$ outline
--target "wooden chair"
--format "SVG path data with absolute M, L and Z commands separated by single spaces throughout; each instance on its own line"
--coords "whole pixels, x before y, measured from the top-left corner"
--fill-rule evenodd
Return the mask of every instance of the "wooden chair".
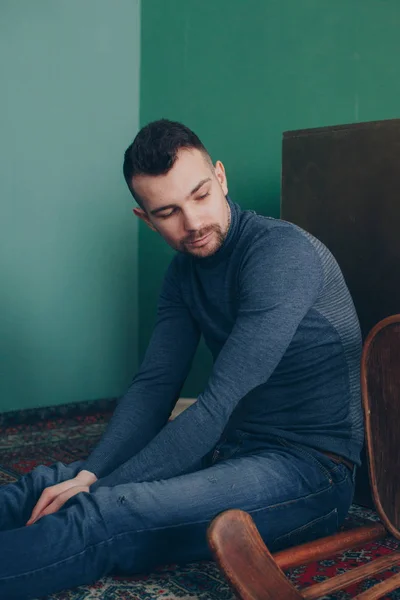
M 222 513 L 213 520 L 208 530 L 208 542 L 217 563 L 239 600 L 289 600 L 316 599 L 356 583 L 396 565 L 400 567 L 400 555 L 398 551 L 304 589 L 297 589 L 289 581 L 282 570 L 327 558 L 338 552 L 359 546 L 383 538 L 389 533 L 400 540 L 400 452 L 399 448 L 400 426 L 400 313 L 380 321 L 370 332 L 363 347 L 361 370 L 362 397 L 366 424 L 366 441 L 370 480 L 375 506 L 382 522 L 338 533 L 297 547 L 271 554 L 265 545 L 250 515 L 242 510 L 229 510 Z M 357 596 L 355 600 L 374 600 L 400 587 L 400 572 Z

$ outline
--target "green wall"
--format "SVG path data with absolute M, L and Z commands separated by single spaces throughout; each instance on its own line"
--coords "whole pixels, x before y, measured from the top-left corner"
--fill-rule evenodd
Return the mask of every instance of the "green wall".
M 281 139 L 283 130 L 400 117 L 400 8 L 398 0 L 209 0 L 144 0 L 142 8 L 142 64 L 140 125 L 161 117 L 181 120 L 196 131 L 214 158 L 222 160 L 226 166 L 231 197 L 245 208 L 252 208 L 263 214 L 279 216 Z M 144 351 L 153 325 L 156 301 L 163 273 L 172 253 L 157 236 L 140 224 L 139 231 L 140 261 L 139 265 L 140 357 Z M 208 355 L 203 346 L 197 356 L 193 370 L 183 393 L 190 396 L 199 394 L 205 382 L 210 363 Z
M 173 253 L 163 241 L 131 216 L 132 201 L 121 176 L 122 153 L 139 128 L 139 77 L 140 81 L 140 125 L 163 116 L 185 122 L 198 133 L 215 159 L 222 159 L 227 169 L 231 196 L 244 207 L 278 217 L 279 211 L 281 137 L 283 130 L 369 120 L 399 117 L 400 77 L 400 11 L 397 0 L 167 0 L 143 0 L 140 16 L 140 0 L 35 0 L 2 0 L 0 24 L 0 207 L 0 411 L 110 397 L 123 393 L 145 349 L 153 326 L 157 297 L 164 271 Z M 200 393 L 211 365 L 208 354 L 202 346 L 183 394 L 191 396 Z
M 116 3 L 104 0 L 2 0 L 0 23 L 0 208 L 0 411 L 111 397 L 119 394 L 125 389 L 137 365 L 137 308 L 138 282 L 137 259 L 137 223 L 131 213 L 131 202 L 121 174 L 123 150 L 137 132 L 139 119 L 140 0 L 120 0 Z

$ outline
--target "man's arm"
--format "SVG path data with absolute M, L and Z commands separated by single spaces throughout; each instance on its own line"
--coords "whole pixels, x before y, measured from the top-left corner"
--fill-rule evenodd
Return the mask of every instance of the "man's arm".
M 274 371 L 291 341 L 300 322 L 316 300 L 322 285 L 322 269 L 318 255 L 311 244 L 301 233 L 285 228 L 278 228 L 268 234 L 268 238 L 255 241 L 245 257 L 239 276 L 240 294 L 240 305 L 236 321 L 231 333 L 217 359 L 207 386 L 196 402 L 174 420 L 168 423 L 148 445 L 107 477 L 95 483 L 91 490 L 103 485 L 113 486 L 122 483 L 146 481 L 169 478 L 189 471 L 217 442 L 233 411 L 239 401 L 253 389 L 266 381 Z
M 173 260 L 167 270 L 159 300 L 156 324 L 143 362 L 128 391 L 120 400 L 102 438 L 83 465 L 81 469 L 94 474 L 99 478 L 108 474 L 137 453 L 155 437 L 168 420 L 172 409 L 178 399 L 181 388 L 187 376 L 200 336 L 199 328 L 182 301 L 179 284 L 176 261 Z

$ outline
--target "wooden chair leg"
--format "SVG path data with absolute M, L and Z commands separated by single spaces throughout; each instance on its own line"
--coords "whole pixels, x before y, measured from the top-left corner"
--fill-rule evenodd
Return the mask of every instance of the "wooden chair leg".
M 400 552 L 395 552 L 389 555 L 380 557 L 365 564 L 328 579 L 320 583 L 315 584 L 300 590 L 302 597 L 306 600 L 317 600 L 320 598 L 359 582 L 369 577 L 393 567 L 400 565 Z M 378 598 L 390 589 L 385 587 L 379 596 L 377 591 L 371 598 Z M 367 591 L 371 594 L 375 587 Z M 370 597 L 368 596 L 362 596 L 363 600 Z M 390 588 L 392 590 L 396 588 L 396 584 Z M 390 580 L 392 582 L 393 576 Z
M 302 600 L 303 596 L 289 581 L 275 562 L 272 556 L 266 547 L 250 515 L 240 510 L 230 510 L 228 526 L 225 526 L 226 520 L 225 513 L 214 519 L 208 530 L 208 542 L 216 560 L 232 588 L 240 600 L 293 600 Z M 222 548 L 230 550 L 222 552 Z
M 365 526 L 358 527 L 352 530 L 342 531 L 335 534 L 277 552 L 273 554 L 274 560 L 282 570 L 287 570 L 294 567 L 329 558 L 341 551 L 362 546 L 369 543 L 383 539 L 388 535 L 386 528 L 380 522 L 374 522 Z
M 388 579 L 376 585 L 355 597 L 354 600 L 376 600 L 395 590 L 400 587 L 400 573 L 392 576 Z

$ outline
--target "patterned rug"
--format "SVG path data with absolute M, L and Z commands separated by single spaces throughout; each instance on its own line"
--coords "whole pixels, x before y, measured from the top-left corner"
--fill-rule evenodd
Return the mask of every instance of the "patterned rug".
M 101 435 L 111 415 L 108 409 L 96 412 L 83 410 L 74 415 L 68 412 L 62 417 L 62 411 L 46 411 L 45 418 L 40 414 L 22 423 L 16 412 L 11 418 L 3 419 L 0 431 L 0 484 L 11 482 L 40 464 L 49 465 L 56 461 L 68 463 L 86 457 Z M 215 565 L 209 561 L 181 566 L 167 565 L 146 576 L 103 578 L 92 586 L 83 586 L 48 597 L 47 600 L 93 600 L 98 599 L 119 600 L 233 600 L 232 594 Z M 341 553 L 329 559 L 303 567 L 293 569 L 287 573 L 295 585 L 303 586 L 322 581 L 329 577 L 394 551 L 400 546 L 395 539 L 389 536 L 382 541 L 369 544 L 362 548 Z M 371 579 L 330 596 L 326 596 L 325 600 L 348 600 L 364 590 L 396 573 L 400 570 L 395 567 Z M 363 525 L 370 520 L 379 520 L 372 511 L 358 506 L 352 506 L 345 528 Z M 400 600 L 400 590 L 384 597 Z

